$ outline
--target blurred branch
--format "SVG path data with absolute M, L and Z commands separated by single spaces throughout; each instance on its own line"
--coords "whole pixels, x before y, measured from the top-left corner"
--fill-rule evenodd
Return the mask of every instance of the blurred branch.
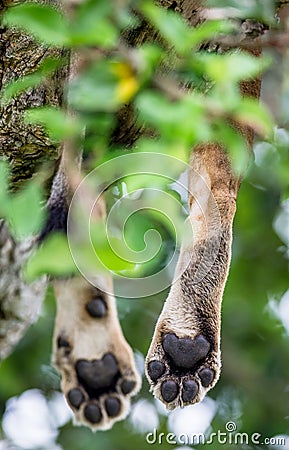
M 278 32 L 268 31 L 265 35 L 257 38 L 252 38 L 244 37 L 239 35 L 235 36 L 227 36 L 221 37 L 211 41 L 210 45 L 219 45 L 228 49 L 231 48 L 253 49 L 274 48 L 280 49 L 287 48 L 289 43 L 289 33 L 283 32 Z

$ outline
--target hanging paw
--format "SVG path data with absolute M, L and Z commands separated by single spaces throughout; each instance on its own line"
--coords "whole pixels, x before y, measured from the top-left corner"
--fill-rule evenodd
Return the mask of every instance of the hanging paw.
M 140 387 L 140 378 L 136 369 L 132 350 L 124 338 L 118 319 L 114 297 L 95 288 L 83 279 L 79 277 L 66 280 L 59 280 L 54 283 L 58 306 L 54 338 L 54 348 L 53 363 L 62 374 L 62 389 L 70 406 L 74 413 L 76 423 L 86 425 L 95 430 L 103 430 L 111 428 L 114 423 L 125 418 L 130 411 L 130 398 L 137 393 Z
M 236 207 L 236 195 L 238 188 L 238 182 L 235 178 L 227 156 L 220 146 L 209 144 L 194 149 L 191 161 L 191 170 L 189 174 L 189 199 L 190 213 L 189 220 L 192 226 L 194 238 L 189 242 L 183 242 L 172 287 L 156 326 L 152 342 L 146 360 L 146 374 L 154 394 L 169 410 L 199 402 L 216 383 L 220 375 L 221 363 L 220 350 L 221 304 L 231 258 L 232 225 Z
M 170 410 L 199 402 L 216 383 L 220 374 L 221 362 L 220 353 L 221 303 L 230 257 L 230 234 L 225 230 L 221 236 L 209 238 L 206 242 L 198 242 L 189 252 L 192 259 L 188 259 L 187 250 L 183 249 L 180 255 L 179 268 L 185 266 L 185 261 L 189 261 L 185 270 L 180 273 L 172 287 L 156 326 L 154 336 L 146 360 L 146 374 L 154 394 Z M 204 265 L 203 260 L 208 248 L 216 247 L 216 242 L 218 242 L 216 257 L 209 265 L 207 258 Z M 202 268 L 202 277 L 196 276 Z M 206 244 L 207 249 L 203 250 Z
M 146 373 L 151 383 L 154 395 L 164 403 L 169 410 L 173 409 L 179 406 L 181 407 L 198 402 L 203 398 L 207 391 L 213 387 L 218 379 L 220 371 L 220 353 L 217 351 L 213 351 L 213 347 L 203 334 L 199 334 L 195 336 L 178 337 L 175 333 L 161 333 L 159 342 L 151 350 L 147 358 Z

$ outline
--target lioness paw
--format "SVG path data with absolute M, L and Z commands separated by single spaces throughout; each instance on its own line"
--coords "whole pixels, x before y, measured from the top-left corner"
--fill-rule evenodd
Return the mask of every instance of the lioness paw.
M 65 281 L 61 280 L 55 281 L 55 289 L 58 305 L 54 342 L 54 364 L 61 373 L 62 377 L 62 389 L 70 406 L 73 410 L 76 424 L 88 425 L 92 430 L 109 429 L 117 421 L 124 419 L 130 411 L 130 398 L 138 392 L 140 385 L 140 378 L 136 369 L 132 350 L 124 338 L 118 321 L 114 297 L 107 294 L 93 287 L 80 277 Z
M 151 383 L 154 395 L 164 403 L 169 410 L 173 409 L 179 406 L 184 406 L 195 403 L 201 400 L 209 389 L 213 387 L 217 381 L 220 370 L 220 359 L 218 354 L 211 351 L 212 347 L 208 340 L 201 334 L 194 338 L 188 337 L 179 337 L 174 333 L 163 333 L 160 344 L 148 354 L 147 361 L 146 372 Z

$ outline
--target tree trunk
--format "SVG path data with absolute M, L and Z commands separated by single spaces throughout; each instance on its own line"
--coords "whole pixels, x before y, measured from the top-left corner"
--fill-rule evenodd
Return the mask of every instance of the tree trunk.
M 30 89 L 12 99 L 9 103 L 0 106 L 0 156 L 10 162 L 12 170 L 12 182 L 13 188 L 17 188 L 22 181 L 30 178 L 43 162 L 55 162 L 60 155 L 57 146 L 50 141 L 42 127 L 38 125 L 29 125 L 24 122 L 23 115 L 26 109 L 47 105 L 52 106 L 58 106 L 62 104 L 63 98 L 63 85 L 65 78 L 65 69 L 59 71 L 52 77 L 35 89 Z M 59 58 L 62 54 L 62 50 L 49 48 L 40 44 L 30 37 L 13 28 L 5 28 L 0 22 L 0 93 L 11 82 L 34 72 L 47 57 Z M 5 0 L 0 1 L 0 17 L 6 5 Z

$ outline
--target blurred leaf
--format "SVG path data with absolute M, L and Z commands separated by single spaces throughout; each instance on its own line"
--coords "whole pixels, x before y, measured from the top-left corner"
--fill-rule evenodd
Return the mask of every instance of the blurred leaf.
M 18 239 L 22 239 L 38 233 L 43 225 L 45 216 L 45 212 L 42 206 L 43 192 L 37 180 L 28 182 L 24 188 L 14 194 L 11 194 L 8 189 L 9 171 L 9 167 L 4 161 L 0 161 L 0 218 L 5 218 L 9 224 L 13 235 Z M 29 205 L 29 214 L 27 209 Z
M 165 54 L 163 50 L 159 45 L 149 43 L 145 43 L 135 50 L 135 57 L 137 61 L 138 65 L 138 74 L 139 78 L 142 82 L 142 83 L 146 82 L 150 82 L 163 58 L 165 58 Z
M 135 264 L 130 261 L 124 245 L 122 239 L 116 236 L 113 236 L 110 231 L 108 237 L 107 232 L 105 225 L 97 223 L 91 227 L 91 237 L 95 253 L 103 265 L 108 269 L 116 272 L 124 270 L 134 270 Z
M 172 45 L 182 54 L 186 52 L 191 49 L 193 40 L 194 32 L 184 20 L 180 15 L 172 11 L 165 10 L 162 8 L 151 3 L 144 3 L 142 6 L 142 11 L 161 33 L 166 40 Z
M 76 267 L 72 258 L 66 236 L 60 233 L 55 233 L 50 235 L 29 259 L 25 267 L 24 272 L 25 279 L 29 282 L 33 281 L 36 278 L 44 274 L 48 274 L 56 276 L 68 275 L 76 272 Z
M 48 107 L 41 107 L 28 110 L 25 113 L 25 121 L 28 123 L 34 123 L 43 125 L 48 132 L 51 139 L 58 142 L 67 137 L 71 137 L 79 134 L 82 128 L 80 123 L 76 118 L 69 116 L 63 111 L 59 109 L 46 106 Z
M 118 78 L 118 82 L 116 92 L 116 97 L 117 101 L 122 102 L 127 102 L 133 97 L 136 92 L 138 88 L 138 82 L 131 68 L 128 64 L 119 62 L 112 63 L 111 69 L 116 75 Z
M 70 37 L 72 46 L 87 45 L 98 45 L 104 48 L 109 48 L 116 45 L 119 36 L 119 32 L 111 18 L 111 13 L 113 6 L 111 0 L 101 1 L 90 0 L 81 3 L 71 25 Z
M 243 52 L 238 52 L 240 53 L 216 54 L 202 53 L 199 60 L 201 65 L 203 63 L 203 69 L 208 76 L 213 80 L 219 83 L 225 83 L 229 81 L 235 82 L 253 77 L 259 75 L 261 70 L 264 66 L 269 64 L 268 60 L 258 58 Z
M 34 3 L 25 2 L 9 8 L 3 15 L 4 24 L 20 28 L 25 31 L 34 35 L 39 40 L 50 45 L 63 46 L 67 45 L 69 41 L 68 28 L 68 23 L 62 14 L 54 8 L 47 5 Z
M 234 115 L 237 121 L 241 121 L 240 122 L 250 126 L 258 133 L 262 135 L 273 137 L 273 119 L 267 108 L 266 108 L 255 100 L 247 97 L 243 99 L 241 103 L 238 106 Z
M 190 27 L 188 24 L 180 14 L 173 11 L 166 10 L 151 3 L 144 3 L 141 9 L 148 18 L 160 32 L 170 45 L 174 46 L 180 55 L 186 54 L 206 40 L 208 40 L 213 37 L 216 33 L 225 33 L 232 30 L 232 25 L 224 21 L 207 22 L 195 28 Z
M 6 207 L 7 207 L 8 203 L 8 190 L 9 172 L 9 168 L 8 163 L 2 160 L 0 160 L 0 217 L 4 215 Z
M 175 101 L 170 101 L 162 93 L 151 91 L 142 91 L 137 97 L 136 104 L 140 112 L 141 118 L 158 129 L 162 136 L 169 140 L 191 146 L 195 144 L 197 140 L 209 140 L 210 132 L 207 122 L 205 106 L 204 101 L 197 96 L 188 94 L 179 100 Z
M 130 66 L 122 62 L 110 60 L 103 60 L 93 64 L 86 72 L 71 83 L 70 92 L 70 96 L 71 104 L 78 110 L 85 110 L 90 112 L 95 111 L 106 111 L 111 112 L 116 110 L 124 102 L 129 101 L 136 91 L 138 87 L 138 83 Z
M 3 90 L 1 96 L 1 103 L 5 103 L 9 101 L 13 97 L 17 96 L 29 88 L 33 88 L 43 82 L 45 78 L 53 73 L 60 65 L 60 61 L 52 58 L 46 58 L 40 65 L 36 71 L 31 74 L 27 75 L 12 82 L 7 85 Z
M 232 127 L 228 125 L 228 123 L 224 121 L 219 121 L 221 122 L 217 123 L 214 130 L 215 138 L 219 144 L 223 146 L 228 153 L 229 153 L 233 169 L 236 175 L 244 174 L 247 167 L 249 157 L 248 154 L 248 145 L 245 139 L 239 132 Z
M 34 182 L 30 182 L 24 189 L 10 197 L 9 202 L 9 208 L 6 209 L 6 217 L 9 221 L 11 225 L 13 234 L 18 238 L 24 238 L 35 234 L 39 232 L 44 222 L 45 212 L 41 205 L 42 199 L 42 192 L 38 184 Z M 27 209 L 29 206 L 29 213 Z

